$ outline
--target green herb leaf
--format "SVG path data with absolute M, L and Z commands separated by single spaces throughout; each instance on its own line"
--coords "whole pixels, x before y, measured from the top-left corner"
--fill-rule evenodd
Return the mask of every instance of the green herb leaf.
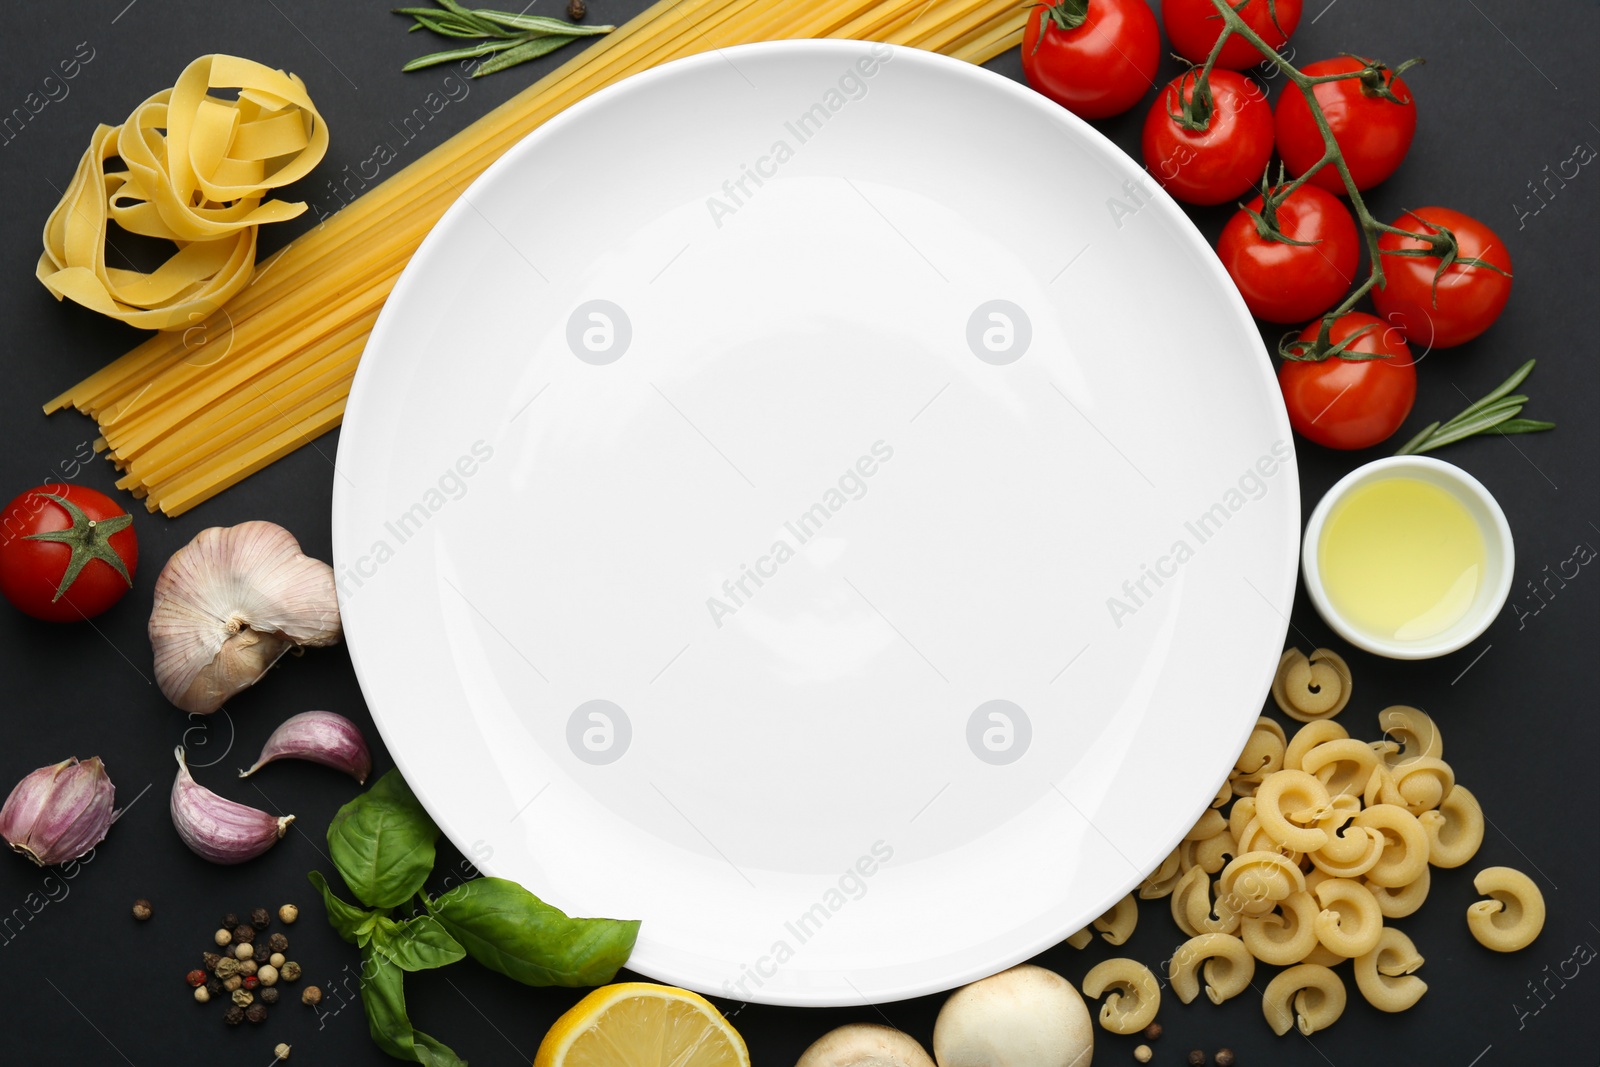
M 1550 422 L 1517 418 L 1529 396 L 1512 393 L 1531 373 L 1537 361 L 1529 360 L 1492 391 L 1443 424 L 1432 423 L 1398 450 L 1395 455 L 1422 454 L 1474 435 L 1486 433 L 1513 434 L 1548 431 L 1556 427 Z
M 533 38 L 503 52 L 484 62 L 472 73 L 472 77 L 477 78 L 503 70 L 546 54 L 570 42 L 574 38 L 566 36 L 545 36 Z
M 1497 424 L 1491 428 L 1490 432 L 1502 434 L 1518 434 L 1548 431 L 1555 429 L 1555 424 L 1549 421 L 1512 418 Z
M 453 1050 L 425 1034 L 414 1030 L 408 1018 L 404 995 L 404 971 L 370 945 L 363 952 L 360 987 L 362 1000 L 372 1039 L 382 1050 L 399 1059 L 422 1064 L 426 1067 L 467 1067 L 466 1061 L 457 1056 Z
M 322 896 L 327 910 L 330 925 L 349 943 L 365 946 L 370 938 L 376 922 L 380 918 L 376 913 L 355 907 L 334 894 L 320 871 L 311 871 L 307 877 Z
M 525 15 L 485 9 L 474 9 L 472 13 L 482 19 L 514 30 L 571 36 L 583 36 L 605 34 L 615 27 L 577 24 L 550 17 Z
M 438 968 L 461 960 L 466 954 L 464 949 L 437 920 L 428 915 L 421 915 L 401 923 L 384 917 L 378 917 L 371 941 L 372 946 L 403 970 L 414 971 Z
M 470 955 L 481 964 L 525 984 L 535 986 L 592 986 L 609 982 L 630 957 L 640 922 L 608 919 L 570 918 L 513 881 L 487 877 L 466 882 L 425 905 Z
M 374 786 L 342 807 L 329 825 L 328 840 L 332 860 L 356 897 L 370 908 L 389 908 L 398 906 L 420 891 L 435 862 L 435 843 L 439 830 L 396 770 L 390 770 Z
M 409 62 L 403 66 L 402 71 L 409 72 L 423 69 L 445 63 L 488 55 L 515 47 L 516 41 L 490 41 L 480 45 L 443 51 L 420 57 Z

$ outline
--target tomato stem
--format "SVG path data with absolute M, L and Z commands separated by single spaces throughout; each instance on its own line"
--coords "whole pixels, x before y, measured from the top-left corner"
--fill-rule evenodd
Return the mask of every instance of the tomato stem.
M 64 596 L 90 560 L 99 559 L 112 567 L 131 588 L 132 579 L 122 559 L 109 544 L 110 538 L 132 524 L 131 515 L 126 513 L 99 520 L 90 519 L 78 506 L 64 496 L 50 493 L 32 494 L 53 501 L 66 512 L 72 524 L 67 528 L 26 535 L 25 540 L 59 543 L 69 547 L 70 557 L 51 603 L 57 602 Z

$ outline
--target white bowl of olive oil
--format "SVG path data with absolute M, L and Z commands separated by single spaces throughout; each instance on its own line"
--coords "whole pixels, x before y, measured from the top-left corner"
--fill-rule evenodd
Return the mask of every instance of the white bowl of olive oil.
M 1513 538 L 1505 516 L 1492 494 L 1474 477 L 1452 464 L 1419 455 L 1383 458 L 1355 469 L 1333 486 L 1317 505 L 1306 525 L 1301 571 L 1309 595 L 1323 619 L 1347 641 L 1367 651 L 1395 659 L 1426 659 L 1457 651 L 1482 634 L 1502 608 L 1509 593 L 1514 566 Z

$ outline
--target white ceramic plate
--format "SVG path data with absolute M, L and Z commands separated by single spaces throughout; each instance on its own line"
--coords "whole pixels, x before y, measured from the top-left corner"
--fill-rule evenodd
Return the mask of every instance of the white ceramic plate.
M 1257 331 L 1206 244 L 1173 203 L 1106 139 L 1039 95 L 982 69 L 915 51 L 820 40 L 748 46 L 676 62 L 602 92 L 541 128 L 471 186 L 418 251 L 385 309 L 358 374 L 339 449 L 333 530 L 346 633 L 364 692 L 396 762 L 449 837 L 486 872 L 516 879 L 570 913 L 643 919 L 632 969 L 657 979 L 747 1001 L 824 1005 L 900 998 L 951 987 L 1031 956 L 1093 920 L 1167 854 L 1213 796 L 1257 716 L 1280 651 L 1295 580 L 1299 504 L 1290 433 Z

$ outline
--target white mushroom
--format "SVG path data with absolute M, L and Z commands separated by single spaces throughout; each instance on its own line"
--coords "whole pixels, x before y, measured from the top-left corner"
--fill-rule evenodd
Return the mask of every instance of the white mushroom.
M 933 1061 L 918 1041 L 901 1031 L 877 1024 L 859 1023 L 845 1025 L 826 1034 L 811 1045 L 799 1058 L 795 1067 L 934 1067 Z
M 1033 965 L 1020 965 L 955 991 L 942 1007 L 934 1029 L 934 1054 L 939 1067 L 1089 1067 L 1092 1060 L 1094 1033 L 1091 1017 L 1077 988 L 1056 973 Z
M 255 521 L 228 528 L 215 527 L 203 531 L 171 557 L 157 580 L 149 631 L 154 652 L 156 681 L 164 694 L 181 709 L 193 713 L 212 713 L 233 695 L 254 684 L 285 653 L 298 647 L 332 645 L 340 639 L 341 629 L 332 567 L 303 554 L 296 539 L 286 530 L 270 522 Z

